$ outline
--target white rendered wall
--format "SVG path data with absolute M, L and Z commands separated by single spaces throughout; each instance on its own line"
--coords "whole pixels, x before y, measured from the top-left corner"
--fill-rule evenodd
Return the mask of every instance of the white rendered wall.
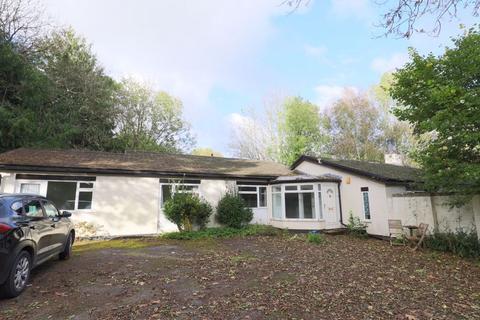
M 340 186 L 341 199 L 341 203 L 343 215 L 343 223 L 348 223 L 348 218 L 351 213 L 367 224 L 367 233 L 377 235 L 388 235 L 388 215 L 386 187 L 385 184 L 356 175 L 321 165 L 305 161 L 295 169 L 307 174 L 314 175 L 332 174 L 342 177 L 342 182 Z M 369 197 L 371 220 L 364 220 L 363 203 L 361 189 L 363 187 L 369 187 Z

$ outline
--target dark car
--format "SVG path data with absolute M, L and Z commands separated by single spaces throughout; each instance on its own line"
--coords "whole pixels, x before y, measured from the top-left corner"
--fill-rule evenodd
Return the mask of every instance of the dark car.
M 61 213 L 52 202 L 41 196 L 20 194 L 0 194 L 0 295 L 7 297 L 16 297 L 24 290 L 29 280 L 30 272 L 33 268 L 50 259 L 57 256 L 64 261 L 70 257 L 75 235 L 73 224 L 70 220 L 71 213 L 65 211 Z

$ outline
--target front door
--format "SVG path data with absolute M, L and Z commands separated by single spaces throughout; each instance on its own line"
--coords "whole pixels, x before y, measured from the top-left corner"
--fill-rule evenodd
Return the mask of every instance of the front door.
M 337 228 L 341 227 L 340 226 L 337 207 L 337 185 L 333 183 L 326 183 L 322 185 L 322 190 L 323 212 L 327 230 L 328 229 Z

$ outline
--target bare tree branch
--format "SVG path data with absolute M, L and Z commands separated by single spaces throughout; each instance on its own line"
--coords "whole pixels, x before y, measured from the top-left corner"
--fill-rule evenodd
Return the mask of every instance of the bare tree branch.
M 44 7 L 36 0 L 0 0 L 0 40 L 3 41 L 14 44 L 22 51 L 30 51 L 37 41 L 42 35 L 48 23 L 44 15 Z

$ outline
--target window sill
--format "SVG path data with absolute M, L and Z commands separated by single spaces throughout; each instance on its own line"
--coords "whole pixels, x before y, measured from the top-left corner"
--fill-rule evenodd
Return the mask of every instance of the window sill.
M 325 220 L 323 219 L 304 219 L 286 218 L 271 218 L 272 221 L 287 222 L 321 222 L 325 222 Z

